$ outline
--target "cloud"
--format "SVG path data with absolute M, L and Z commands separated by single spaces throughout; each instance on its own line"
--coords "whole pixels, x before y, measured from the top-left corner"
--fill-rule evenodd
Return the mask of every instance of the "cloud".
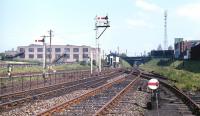
M 145 20 L 139 19 L 127 19 L 126 21 L 128 25 L 132 28 L 153 28 L 153 25 L 151 23 L 147 23 Z
M 144 0 L 136 0 L 135 5 L 140 8 L 146 11 L 157 12 L 161 12 L 164 10 L 162 8 L 155 4 L 147 2 Z
M 193 20 L 197 21 L 198 20 L 199 22 L 200 18 L 200 3 L 193 3 L 189 4 L 183 5 L 177 8 L 176 10 L 176 14 L 179 16 L 186 17 Z

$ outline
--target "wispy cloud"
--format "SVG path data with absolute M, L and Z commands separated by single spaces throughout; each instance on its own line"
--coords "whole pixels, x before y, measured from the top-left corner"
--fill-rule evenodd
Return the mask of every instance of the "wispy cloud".
M 200 20 L 200 3 L 190 3 L 192 4 L 188 4 L 180 6 L 176 9 L 176 14 L 179 16 L 186 17 L 193 20 L 198 21 Z
M 126 21 L 130 28 L 153 28 L 153 25 L 150 23 L 149 23 L 146 21 L 142 19 L 127 19 Z
M 136 0 L 135 5 L 143 10 L 147 11 L 156 12 L 161 12 L 164 10 L 162 8 L 155 4 L 148 2 L 144 0 Z

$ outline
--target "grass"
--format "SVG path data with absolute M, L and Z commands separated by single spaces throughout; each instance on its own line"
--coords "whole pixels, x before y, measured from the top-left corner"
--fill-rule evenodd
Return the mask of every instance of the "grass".
M 61 65 L 53 66 L 53 69 L 58 70 L 79 70 L 84 69 L 88 69 L 91 67 L 88 65 L 81 65 L 78 63 L 76 64 L 65 64 Z M 28 67 L 24 66 L 26 67 L 13 67 L 12 74 L 19 73 L 35 72 L 42 72 L 43 70 L 42 66 L 34 66 Z M 7 68 L 0 68 L 0 74 L 7 74 Z
M 74 70 L 81 69 L 79 70 L 84 69 L 90 69 L 90 65 L 81 65 L 77 63 L 78 64 L 74 64 L 62 65 L 54 66 L 54 69 L 57 70 Z
M 86 65 L 81 65 L 81 63 L 76 63 L 72 64 L 68 64 L 58 65 L 51 67 L 55 70 L 77 70 L 90 69 L 90 65 L 84 64 Z M 22 73 L 37 72 L 42 72 L 43 70 L 42 66 L 33 66 L 29 67 L 25 66 L 26 67 L 13 67 L 12 74 L 18 73 Z M 132 67 L 126 62 L 127 61 L 121 60 L 121 64 L 123 65 L 120 65 L 124 68 L 128 68 Z M 0 74 L 5 74 L 6 76 L 7 72 L 7 68 L 0 68 Z M 93 65 L 95 69 L 97 67 Z
M 122 59 L 121 59 L 120 63 L 121 63 L 122 68 L 131 68 L 131 65 L 126 61 Z
M 198 91 L 200 90 L 200 73 L 200 68 L 197 68 L 200 66 L 200 62 L 198 61 L 184 61 L 184 65 L 183 66 L 183 61 L 175 61 L 170 63 L 170 64 L 162 66 L 160 65 L 158 65 L 160 61 L 160 59 L 154 59 L 139 67 L 147 71 L 153 71 L 158 73 L 167 77 L 179 88 L 183 90 L 187 90 Z

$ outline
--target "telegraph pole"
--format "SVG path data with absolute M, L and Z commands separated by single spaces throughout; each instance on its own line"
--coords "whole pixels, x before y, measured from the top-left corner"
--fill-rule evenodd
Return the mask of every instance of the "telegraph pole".
M 43 72 L 45 72 L 46 66 L 46 49 L 45 38 L 48 36 L 43 35 L 45 36 L 40 36 L 43 37 L 42 41 L 40 42 L 43 42 Z
M 49 33 L 50 41 L 50 58 L 49 56 L 50 64 L 51 64 L 52 55 L 51 57 L 52 53 L 51 55 L 52 51 L 52 45 L 51 47 L 52 43 L 51 45 L 52 41 L 52 32 L 54 32 L 50 29 Z
M 93 72 L 93 54 L 91 49 L 90 53 L 91 51 L 90 55 L 91 55 L 90 61 L 91 59 L 90 63 L 91 67 L 91 76 Z
M 97 64 L 98 62 L 98 73 L 101 72 L 101 54 L 100 56 L 101 52 L 99 45 L 99 39 L 101 36 L 105 31 L 108 27 L 110 27 L 109 21 L 108 20 L 108 16 L 102 17 L 100 17 L 96 16 L 95 21 L 96 19 L 95 25 L 96 35 L 95 40 L 96 38 L 96 44 L 97 52 L 96 52 L 98 57 L 96 58 L 96 62 L 98 60 Z M 103 28 L 104 29 L 98 36 L 98 30 L 99 28 Z

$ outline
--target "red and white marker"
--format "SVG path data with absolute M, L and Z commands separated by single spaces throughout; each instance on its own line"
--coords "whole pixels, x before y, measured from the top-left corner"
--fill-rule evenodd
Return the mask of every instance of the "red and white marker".
M 40 40 L 35 40 L 35 42 L 44 42 L 44 39 Z
M 148 82 L 148 87 L 153 90 L 157 89 L 159 86 L 159 81 L 156 79 L 150 79 Z

